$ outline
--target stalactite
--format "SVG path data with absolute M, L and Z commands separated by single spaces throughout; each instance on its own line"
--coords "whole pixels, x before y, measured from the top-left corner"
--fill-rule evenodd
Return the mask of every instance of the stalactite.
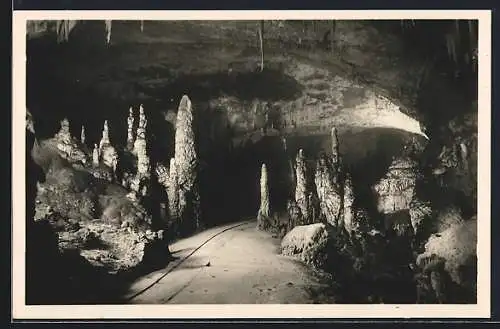
M 259 36 L 260 48 L 261 56 L 260 71 L 262 72 L 264 68 L 264 56 L 263 41 L 264 25 L 264 21 L 260 21 L 259 28 Z
M 111 41 L 111 36 L 112 24 L 112 20 L 105 20 L 105 24 L 106 38 L 106 44 L 109 45 Z
M 69 36 L 72 30 L 76 25 L 78 21 L 74 20 L 57 20 L 56 23 L 57 43 L 67 42 L 69 40 Z
M 144 20 L 141 20 L 140 23 L 140 28 L 141 32 L 144 32 Z

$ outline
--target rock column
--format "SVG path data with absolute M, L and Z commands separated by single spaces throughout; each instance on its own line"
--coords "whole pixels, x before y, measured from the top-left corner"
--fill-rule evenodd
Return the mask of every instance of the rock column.
M 303 150 L 301 148 L 297 154 L 296 163 L 296 179 L 295 200 L 297 204 L 301 211 L 302 217 L 304 222 L 308 222 L 311 214 L 309 212 L 310 209 L 309 204 L 309 199 L 307 194 L 306 185 L 306 167 L 305 158 L 303 154 Z
M 135 138 L 133 130 L 134 126 L 134 116 L 133 109 L 131 106 L 129 109 L 129 114 L 127 120 L 127 150 L 132 151 L 134 146 Z
M 332 154 L 330 159 L 325 156 L 319 159 L 316 170 L 315 181 L 322 214 L 325 216 L 327 223 L 337 228 L 341 223 L 342 219 L 341 217 L 343 208 L 343 194 L 340 176 L 340 161 L 339 146 L 336 128 L 332 128 L 331 132 L 332 148 Z
M 260 183 L 260 205 L 257 218 L 258 223 L 257 224 L 258 229 L 265 229 L 269 220 L 270 214 L 270 203 L 269 198 L 268 179 L 268 175 L 266 165 L 262 164 L 261 170 Z
M 175 182 L 174 186 L 178 187 L 178 200 L 178 204 L 176 212 L 180 219 L 183 231 L 188 232 L 196 230 L 201 227 L 200 214 L 200 199 L 198 185 L 198 157 L 195 142 L 195 136 L 193 128 L 193 113 L 192 104 L 188 96 L 184 95 L 180 102 L 177 115 L 175 137 L 175 160 L 171 163 L 175 168 L 174 172 L 175 174 Z

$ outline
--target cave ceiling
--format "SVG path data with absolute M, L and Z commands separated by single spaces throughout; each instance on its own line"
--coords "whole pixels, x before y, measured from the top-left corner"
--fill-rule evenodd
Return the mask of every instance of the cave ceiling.
M 49 80 L 58 82 L 59 93 L 64 93 L 66 89 L 78 90 L 82 98 L 91 95 L 106 102 L 110 99 L 121 104 L 143 103 L 167 111 L 175 109 L 181 96 L 188 93 L 195 102 L 219 105 L 239 101 L 232 108 L 244 107 L 256 100 L 277 104 L 287 111 L 311 107 L 316 114 L 311 118 L 307 113 L 301 116 L 301 121 L 327 122 L 335 125 L 346 118 L 346 109 L 354 108 L 363 111 L 367 108 L 387 107 L 395 107 L 421 123 L 425 121 L 425 111 L 419 110 L 419 98 L 425 84 L 436 85 L 452 94 L 464 94 L 456 82 L 458 76 L 471 74 L 474 70 L 474 52 L 477 47 L 476 26 L 467 21 L 426 22 L 404 21 L 219 21 L 113 21 L 108 36 L 104 21 L 79 21 L 65 26 L 51 22 L 28 23 L 28 72 L 36 71 L 33 86 L 45 85 Z M 49 98 L 41 88 L 29 88 L 28 104 L 33 99 Z M 359 115 L 347 120 L 372 120 L 369 115 Z M 260 63 L 263 58 L 264 69 L 261 73 Z M 419 127 L 413 127 L 414 132 L 419 133 Z

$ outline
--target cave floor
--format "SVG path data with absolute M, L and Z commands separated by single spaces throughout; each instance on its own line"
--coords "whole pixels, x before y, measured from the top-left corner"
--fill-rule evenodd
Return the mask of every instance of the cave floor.
M 327 277 L 313 270 L 296 260 L 279 254 L 279 239 L 266 232 L 258 231 L 256 227 L 256 221 L 247 221 L 213 228 L 186 239 L 179 240 L 170 246 L 171 253 L 179 260 L 173 262 L 166 268 L 140 278 L 134 282 L 129 291 L 128 298 L 131 304 L 285 304 L 335 303 L 334 298 L 325 294 L 328 290 Z

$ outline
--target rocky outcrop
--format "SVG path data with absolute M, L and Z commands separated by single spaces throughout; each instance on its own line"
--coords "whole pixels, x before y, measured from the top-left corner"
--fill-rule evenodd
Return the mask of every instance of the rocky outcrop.
M 127 227 L 118 227 L 103 223 L 94 223 L 83 225 L 76 230 L 58 232 L 59 240 L 59 247 L 62 249 L 71 249 L 76 248 L 80 249 L 80 253 L 89 263 L 95 267 L 104 269 L 110 274 L 122 273 L 137 268 L 151 257 L 148 253 L 157 254 L 154 256 L 159 256 L 161 252 L 168 251 L 163 235 L 163 231 L 153 232 L 148 230 L 144 232 L 136 231 Z
M 478 150 L 478 127 L 477 108 L 474 113 L 459 117 L 449 122 L 448 126 L 442 128 L 442 135 L 446 137 L 443 143 L 434 172 L 442 186 L 451 189 L 458 191 L 468 198 L 468 205 L 459 205 L 469 207 L 475 212 L 477 205 L 477 172 Z
M 260 183 L 260 205 L 257 217 L 257 228 L 262 229 L 267 229 L 269 225 L 270 217 L 270 202 L 269 198 L 268 177 L 267 168 L 265 164 L 262 164 L 261 168 Z
M 328 243 L 329 236 L 325 225 L 321 223 L 307 225 L 294 227 L 292 230 L 285 235 L 281 242 L 281 252 L 283 255 L 296 257 L 307 264 L 308 264 L 318 267 L 322 267 L 326 260 L 326 250 Z
M 417 227 L 422 219 L 418 216 L 418 209 L 410 210 L 414 207 L 421 206 L 416 199 L 415 188 L 418 176 L 417 163 L 409 158 L 396 158 L 390 165 L 386 174 L 374 187 L 375 195 L 377 199 L 377 210 L 385 216 L 385 229 L 394 232 L 398 235 L 415 234 L 414 227 Z M 420 208 L 420 210 L 427 212 L 427 209 Z M 410 215 L 413 214 L 413 221 Z
M 416 263 L 423 269 L 430 267 L 441 261 L 444 263 L 444 269 L 449 275 L 454 283 L 459 285 L 470 284 L 472 279 L 475 285 L 475 277 L 469 277 L 468 273 L 472 272 L 475 273 L 475 268 L 477 260 L 477 220 L 473 219 L 452 225 L 445 230 L 437 234 L 433 234 L 425 245 L 425 250 L 422 254 L 418 255 Z

